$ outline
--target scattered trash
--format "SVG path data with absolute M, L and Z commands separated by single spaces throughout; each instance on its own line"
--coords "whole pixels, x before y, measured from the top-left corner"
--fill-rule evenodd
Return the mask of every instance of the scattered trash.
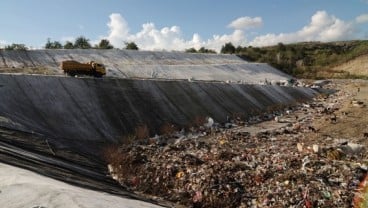
M 353 100 L 351 103 L 353 107 L 361 107 L 362 108 L 366 106 L 363 101 L 361 101 Z
M 365 152 L 365 148 L 364 146 L 359 144 L 353 143 L 348 142 L 347 144 L 343 145 L 340 146 L 340 149 L 346 154 L 353 155 L 360 154 L 364 152 Z
M 321 97 L 312 102 L 289 109 L 282 116 L 283 111 L 250 117 L 243 123 L 229 120 L 227 124 L 217 125 L 211 117 L 204 119 L 203 126 L 172 134 L 172 138 L 167 136 L 157 136 L 146 144 L 130 144 L 119 148 L 120 156 L 117 163 L 109 163 L 108 168 L 112 177 L 131 190 L 148 195 L 153 195 L 186 207 L 347 207 L 351 207 L 353 202 L 363 203 L 362 196 L 367 197 L 367 188 L 360 188 L 366 192 L 355 193 L 358 186 L 363 187 L 361 180 L 367 172 L 367 159 L 365 146 L 344 138 L 337 138 L 333 135 L 320 135 L 317 126 L 313 126 L 313 118 L 318 117 L 330 124 L 330 117 L 336 117 L 334 113 L 339 107 L 340 100 L 335 97 L 330 98 Z M 262 125 L 261 121 L 266 121 L 275 128 L 261 128 L 256 132 L 252 132 L 251 125 Z M 311 140 L 309 135 L 320 136 L 319 140 Z M 248 126 L 243 132 L 238 130 L 243 126 Z M 333 103 L 334 107 L 328 107 L 329 102 Z
M 319 151 L 319 146 L 315 144 L 314 144 L 312 148 L 313 148 L 314 153 L 318 153 Z
M 207 117 L 207 123 L 206 123 L 203 125 L 207 128 L 209 128 L 213 127 L 214 123 L 214 121 L 211 117 Z
M 303 150 L 303 144 L 299 143 L 297 143 L 297 148 L 299 152 L 302 152 Z

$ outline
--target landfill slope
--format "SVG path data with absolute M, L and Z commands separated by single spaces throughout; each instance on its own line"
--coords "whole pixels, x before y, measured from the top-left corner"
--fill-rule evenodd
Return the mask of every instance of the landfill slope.
M 126 192 L 120 193 L 107 177 L 106 168 L 103 160 L 104 148 L 122 141 L 128 135 L 134 134 L 138 126 L 147 126 L 151 135 L 159 134 L 162 127 L 168 124 L 174 124 L 180 127 L 189 127 L 199 118 L 212 117 L 215 122 L 224 123 L 236 114 L 246 116 L 272 108 L 293 105 L 297 102 L 311 99 L 317 93 L 309 88 L 298 88 L 267 85 L 250 85 L 212 82 L 167 81 L 108 78 L 78 78 L 59 76 L 0 74 L 0 161 L 28 169 L 61 180 L 81 186 L 120 194 L 126 196 L 138 198 L 130 195 Z
M 73 60 L 81 62 L 88 62 L 92 60 L 106 65 L 107 73 L 107 77 L 134 78 L 159 79 L 177 79 L 204 80 L 208 81 L 212 80 L 237 82 L 246 83 L 256 83 L 273 80 L 277 81 L 290 79 L 290 76 L 264 63 L 250 63 L 242 59 L 235 55 L 221 54 L 198 54 L 178 52 L 137 51 L 131 50 L 124 50 L 112 49 L 114 50 L 84 49 L 62 49 L 58 50 L 44 50 L 14 51 L 0 50 L 0 72 L 5 69 L 11 73 L 13 68 L 18 69 L 37 68 L 42 68 L 42 73 L 53 74 L 63 74 L 63 72 L 59 67 L 60 63 L 65 60 Z
M 305 88 L 299 88 L 272 86 L 231 84 L 211 82 L 165 81 L 118 79 L 75 78 L 51 76 L 19 75 L 8 75 L 2 74 L 0 78 L 0 126 L 27 132 L 33 132 L 55 138 L 64 138 L 72 140 L 89 140 L 94 141 L 99 140 L 115 141 L 122 136 L 133 132 L 136 127 L 142 125 L 147 125 L 153 134 L 158 133 L 159 128 L 166 123 L 171 123 L 180 126 L 186 126 L 196 118 L 210 116 L 217 122 L 226 122 L 226 119 L 236 114 L 249 114 L 255 110 L 263 111 L 271 106 L 292 104 L 299 100 L 304 100 L 312 98 L 315 91 Z

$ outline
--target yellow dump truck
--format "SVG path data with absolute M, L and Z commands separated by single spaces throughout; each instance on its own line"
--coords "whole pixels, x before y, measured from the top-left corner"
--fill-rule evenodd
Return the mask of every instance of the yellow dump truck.
M 65 60 L 67 61 L 62 61 L 60 66 L 62 70 L 66 73 L 71 76 L 80 75 L 91 75 L 97 77 L 101 77 L 106 74 L 106 70 L 104 65 L 93 61 L 91 61 L 87 63 L 82 63 L 72 60 Z

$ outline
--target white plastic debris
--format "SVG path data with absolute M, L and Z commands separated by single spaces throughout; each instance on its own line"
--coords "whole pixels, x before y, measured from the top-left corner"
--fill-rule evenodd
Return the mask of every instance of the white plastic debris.
M 207 117 L 207 122 L 203 125 L 207 128 L 211 128 L 214 124 L 214 120 L 210 117 Z
M 359 154 L 363 152 L 365 150 L 364 145 L 353 143 L 348 142 L 346 145 L 341 145 L 340 148 L 345 154 L 351 154 L 349 155 Z
M 319 145 L 314 144 L 312 147 L 314 153 L 318 153 L 319 151 Z
M 310 164 L 310 160 L 308 156 L 305 156 L 302 160 L 302 165 L 301 170 L 304 171 L 305 171 L 305 167 L 309 162 Z

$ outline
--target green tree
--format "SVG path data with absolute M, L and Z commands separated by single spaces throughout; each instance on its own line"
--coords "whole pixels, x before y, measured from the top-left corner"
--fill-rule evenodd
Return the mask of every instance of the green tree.
M 54 41 L 53 45 L 54 49 L 62 49 L 63 47 L 61 43 L 57 41 Z
M 97 47 L 99 49 L 113 49 L 113 47 L 110 43 L 109 40 L 106 39 L 102 39 L 99 43 Z
M 83 36 L 81 36 L 77 38 L 74 43 L 74 48 L 83 49 L 90 49 L 91 47 L 90 42 L 89 44 L 89 39 L 88 39 Z
M 51 48 L 52 42 L 51 44 L 51 39 L 49 38 L 48 37 L 47 42 L 45 45 L 46 50 L 47 49 Z
M 73 49 L 74 47 L 73 43 L 69 41 L 65 41 L 67 42 L 64 44 L 64 49 Z
M 136 43 L 132 42 L 125 42 L 125 49 L 130 50 L 139 50 L 138 45 L 137 47 Z
M 11 45 L 9 45 L 5 47 L 5 50 L 28 50 L 28 48 L 24 45 L 26 44 L 14 44 L 14 43 Z
M 197 51 L 200 53 L 214 53 L 215 55 L 216 51 L 209 49 L 207 49 L 203 47 L 202 47 Z
M 285 51 L 286 50 L 286 46 L 281 42 L 279 42 L 277 46 L 277 50 L 280 51 Z
M 197 53 L 197 50 L 196 49 L 192 47 L 193 48 L 189 48 L 184 51 L 187 53 Z
M 237 54 L 241 54 L 243 51 L 245 53 L 247 48 L 246 47 L 242 48 L 243 47 L 239 46 L 238 47 L 237 46 L 235 51 Z
M 223 47 L 222 45 L 221 52 L 221 53 L 226 54 L 234 54 L 236 50 L 235 46 L 230 42 L 226 43 Z
M 62 49 L 63 47 L 60 42 L 56 41 L 52 42 L 51 41 L 49 37 L 47 40 L 47 44 L 46 42 L 45 47 L 47 49 Z

